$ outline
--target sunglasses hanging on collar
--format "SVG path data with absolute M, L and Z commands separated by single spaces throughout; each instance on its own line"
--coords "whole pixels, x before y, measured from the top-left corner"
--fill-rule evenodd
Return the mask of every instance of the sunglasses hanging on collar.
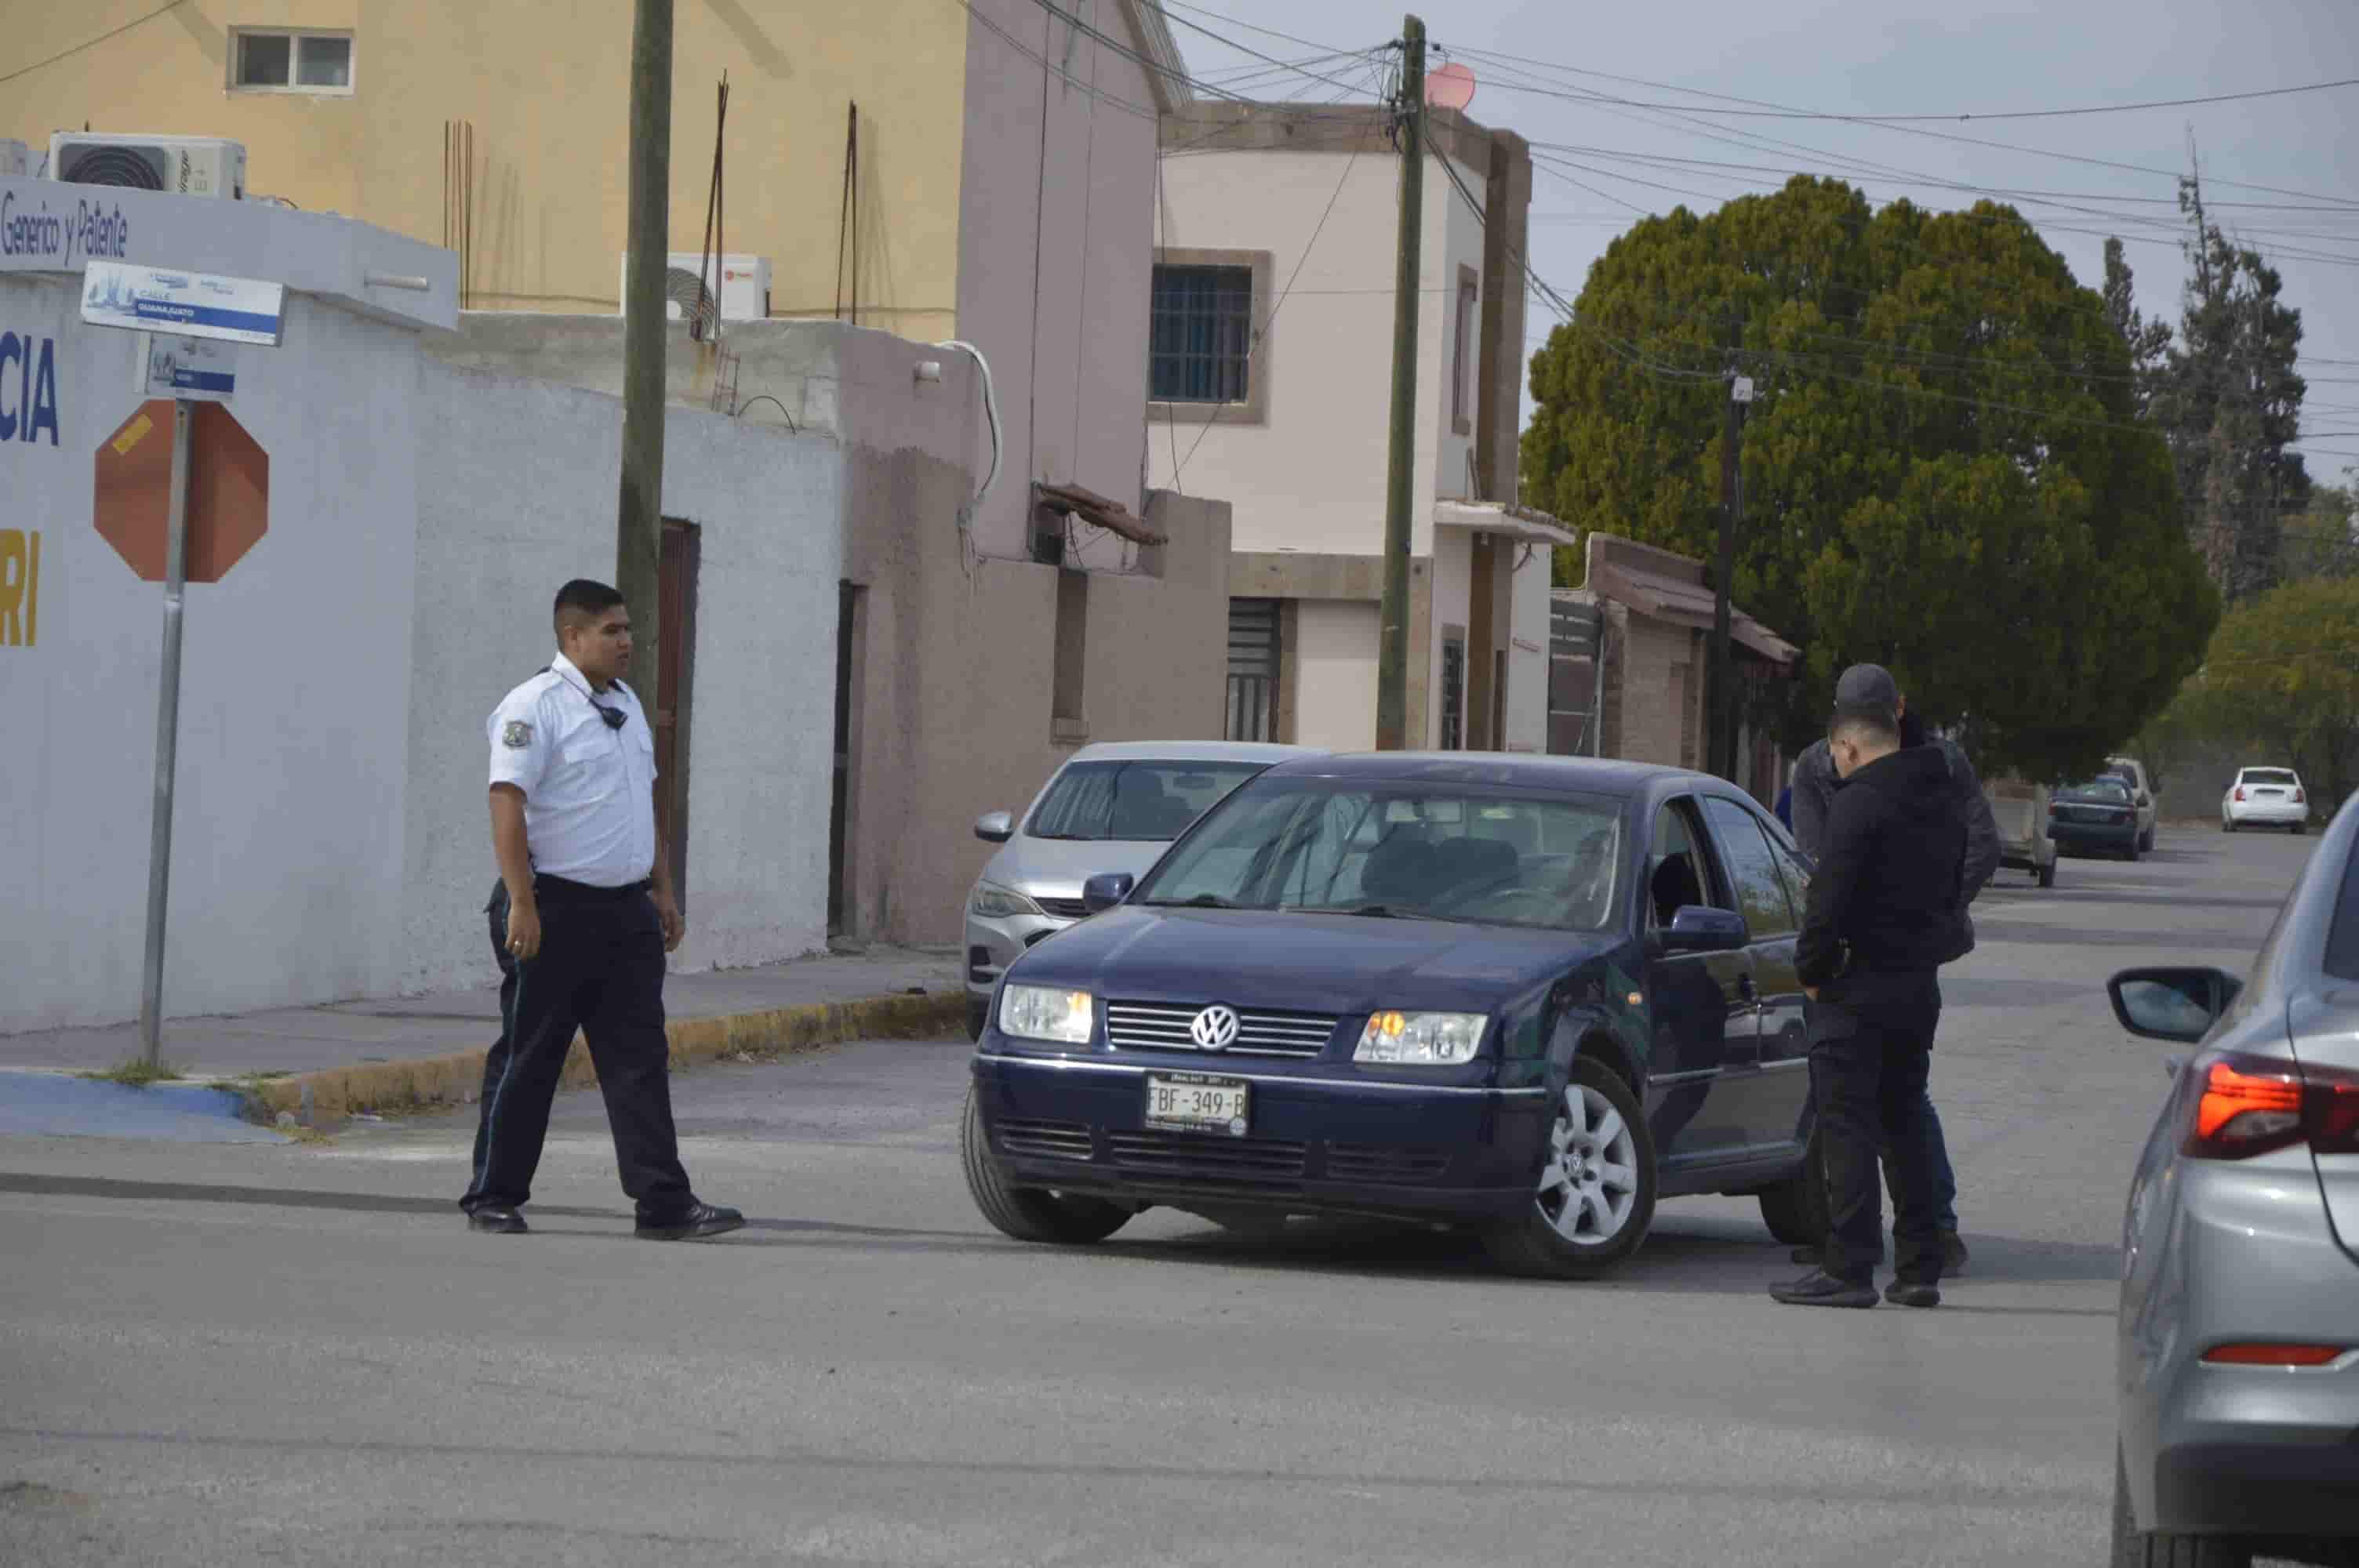
M 598 703 L 594 696 L 560 676 L 562 683 L 583 697 L 599 715 L 610 730 L 620 730 L 628 721 L 628 716 L 624 710 Z M 552 666 L 544 666 L 540 673 L 550 673 Z

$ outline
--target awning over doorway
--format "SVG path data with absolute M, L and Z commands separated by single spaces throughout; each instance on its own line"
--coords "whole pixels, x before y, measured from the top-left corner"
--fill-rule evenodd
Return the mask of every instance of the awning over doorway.
M 1571 549 L 1580 548 L 1581 536 L 1571 527 L 1543 512 L 1505 503 L 1437 501 L 1432 516 L 1436 525 L 1463 527 L 1551 546 Z
M 1657 619 L 1676 624 L 1708 630 L 1715 623 L 1715 598 L 1712 588 L 1609 558 L 1593 559 L 1589 587 L 1605 597 L 1624 602 Z M 1756 656 L 1781 667 L 1789 666 L 1799 655 L 1799 650 L 1737 607 L 1731 605 L 1731 640 Z

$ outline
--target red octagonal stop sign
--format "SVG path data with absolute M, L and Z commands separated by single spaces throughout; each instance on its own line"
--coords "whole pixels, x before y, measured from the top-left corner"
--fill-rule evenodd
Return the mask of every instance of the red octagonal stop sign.
M 191 455 L 187 506 L 187 581 L 217 582 L 266 532 L 269 461 L 266 454 L 223 403 L 191 404 Z M 150 400 L 98 446 L 95 456 L 94 514 L 97 530 L 143 580 L 163 581 L 166 566 L 174 404 L 168 399 Z

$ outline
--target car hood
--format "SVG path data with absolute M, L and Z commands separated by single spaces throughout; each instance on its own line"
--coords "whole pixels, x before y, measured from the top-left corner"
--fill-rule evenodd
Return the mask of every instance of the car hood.
M 1611 935 L 1481 926 L 1437 921 L 1244 910 L 1165 909 L 1126 905 L 1101 914 L 1025 955 L 1009 971 L 1008 982 L 1044 984 L 1090 990 L 1110 1000 L 1207 1004 L 1346 1014 L 1383 1007 L 1487 1012 L 1617 944 Z
M 983 880 L 1037 897 L 1077 899 L 1087 878 L 1103 873 L 1125 872 L 1141 877 L 1171 847 L 1169 842 L 1127 840 L 1067 840 L 1018 836 L 999 849 L 982 873 Z

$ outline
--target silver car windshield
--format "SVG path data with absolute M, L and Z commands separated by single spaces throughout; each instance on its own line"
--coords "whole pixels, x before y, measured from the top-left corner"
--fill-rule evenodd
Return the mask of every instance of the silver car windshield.
M 1601 795 L 1535 796 L 1422 784 L 1357 786 L 1331 779 L 1264 777 L 1242 788 L 1148 876 L 1132 901 L 1150 904 L 1339 913 L 1557 929 L 1602 930 L 1612 918 L 1622 847 L 1622 803 Z
M 1177 838 L 1203 812 L 1268 765 L 1262 762 L 1170 761 L 1078 762 L 1064 768 L 1033 813 L 1026 832 L 1032 837 L 1049 839 L 1167 842 Z

